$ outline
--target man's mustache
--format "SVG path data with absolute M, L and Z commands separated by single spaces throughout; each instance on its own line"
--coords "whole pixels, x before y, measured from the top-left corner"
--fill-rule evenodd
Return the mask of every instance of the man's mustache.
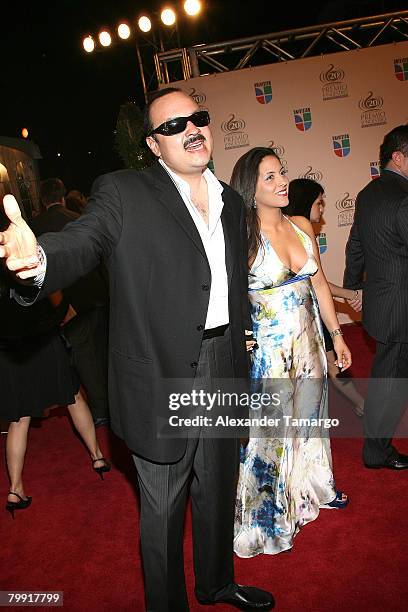
M 190 145 L 194 143 L 199 141 L 203 141 L 204 142 L 206 140 L 204 136 L 203 135 L 199 133 L 200 134 L 196 134 L 188 138 L 184 143 L 184 147 L 185 149 Z

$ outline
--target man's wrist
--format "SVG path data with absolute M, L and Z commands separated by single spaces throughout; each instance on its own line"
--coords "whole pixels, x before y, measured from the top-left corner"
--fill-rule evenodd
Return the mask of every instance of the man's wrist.
M 38 243 L 37 248 L 37 254 L 39 262 L 38 271 L 37 275 L 33 279 L 33 283 L 35 287 L 41 288 L 44 282 L 47 264 L 47 258 L 45 253 L 41 246 Z

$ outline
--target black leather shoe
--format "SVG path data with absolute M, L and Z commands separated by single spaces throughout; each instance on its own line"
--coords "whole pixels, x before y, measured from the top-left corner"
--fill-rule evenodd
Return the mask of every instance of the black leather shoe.
M 365 464 L 365 467 L 371 469 L 379 469 L 384 468 L 394 470 L 401 470 L 408 469 L 408 455 L 398 453 L 393 455 L 382 464 Z
M 214 605 L 220 603 L 225 603 L 235 607 L 241 610 L 269 610 L 273 609 L 275 605 L 275 601 L 271 593 L 268 592 L 255 587 L 233 584 L 224 590 L 214 601 L 198 599 L 199 603 L 203 605 Z

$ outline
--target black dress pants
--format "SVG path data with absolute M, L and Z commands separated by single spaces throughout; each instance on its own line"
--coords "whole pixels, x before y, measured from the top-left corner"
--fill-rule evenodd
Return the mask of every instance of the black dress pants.
M 234 513 L 239 457 L 239 440 L 232 438 L 227 439 L 202 437 L 197 430 L 195 436 L 188 439 L 185 454 L 178 462 L 170 464 L 157 464 L 135 455 L 134 460 L 137 469 L 141 502 L 141 544 L 145 583 L 146 605 L 147 612 L 184 612 L 189 610 L 185 583 L 183 553 L 183 538 L 185 511 L 189 490 L 192 498 L 193 543 L 195 581 L 195 592 L 198 598 L 211 600 L 234 580 L 233 559 L 233 541 Z M 229 336 L 224 336 L 203 341 L 196 377 L 199 382 L 199 388 L 211 390 L 211 379 L 232 376 Z
M 380 465 L 397 453 L 392 445 L 392 438 L 399 421 L 404 411 L 408 397 L 408 343 L 384 343 L 377 341 L 376 352 L 373 362 L 364 413 L 364 429 L 365 439 L 363 451 L 363 460 L 366 465 Z

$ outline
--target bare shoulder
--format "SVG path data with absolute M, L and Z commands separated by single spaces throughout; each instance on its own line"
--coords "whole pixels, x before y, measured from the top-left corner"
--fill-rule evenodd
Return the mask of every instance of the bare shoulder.
M 313 228 L 311 223 L 309 220 L 302 216 L 298 216 L 294 215 L 296 216 L 291 216 L 290 219 L 293 223 L 303 231 L 313 238 L 315 237 Z

